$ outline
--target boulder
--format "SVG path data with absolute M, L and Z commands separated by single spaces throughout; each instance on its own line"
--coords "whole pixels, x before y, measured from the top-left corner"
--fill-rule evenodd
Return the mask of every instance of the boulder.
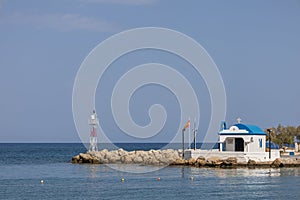
M 194 158 L 190 158 L 188 162 L 190 166 L 191 165 L 195 165 L 196 161 Z
M 283 167 L 283 162 L 282 164 L 281 159 L 278 158 L 276 159 L 272 162 L 271 167 Z
M 154 153 L 154 158 L 159 161 L 163 161 L 163 158 L 161 154 L 157 153 L 155 155 Z
M 101 157 L 100 159 L 99 157 L 99 162 L 103 164 L 108 164 L 109 162 L 110 161 L 106 158 Z
M 179 158 L 175 160 L 172 164 L 173 165 L 185 165 L 185 160 L 181 158 Z
M 72 163 L 78 163 L 80 159 L 80 156 L 78 155 L 74 156 L 72 158 Z
M 160 164 L 158 160 L 156 159 L 154 158 L 156 157 L 151 156 L 153 157 L 149 157 L 146 161 L 145 159 L 144 162 L 145 164 L 154 165 L 159 165 Z
M 92 157 L 89 153 L 84 154 L 82 153 L 79 154 L 81 161 L 82 159 L 82 163 L 92 163 L 93 158 Z
M 238 164 L 237 163 L 237 158 L 235 157 L 230 157 L 224 160 L 223 161 L 222 166 L 230 166 Z
M 121 157 L 117 154 L 112 154 L 114 155 L 109 155 L 111 156 L 107 157 L 108 162 L 111 163 L 117 163 L 121 161 Z
M 144 163 L 143 162 L 143 160 L 141 156 L 136 156 L 133 158 L 133 162 L 136 164 Z
M 206 162 L 205 157 L 201 156 L 197 158 L 195 165 L 196 167 L 200 167 L 205 166 Z
M 211 157 L 206 160 L 206 165 L 210 167 L 214 167 L 221 166 L 221 165 L 223 162 L 221 158 L 217 157 Z
M 139 150 L 135 152 L 136 156 L 143 157 L 145 157 L 149 154 L 145 151 L 143 151 Z
M 107 149 L 103 149 L 103 150 L 100 151 L 105 154 L 109 152 Z
M 247 163 L 248 166 L 255 166 L 256 165 L 256 161 L 249 159 Z
M 123 159 L 120 160 L 124 160 L 121 162 L 125 164 L 129 164 L 133 163 L 133 160 L 131 156 L 127 155 L 128 156 L 124 156 Z
M 118 154 L 121 158 L 123 156 L 128 152 L 125 151 L 121 148 L 119 149 L 118 150 Z
M 96 158 L 95 157 L 92 161 L 93 164 L 102 164 L 100 160 Z
M 237 164 L 237 158 L 235 157 L 230 157 L 226 159 L 226 161 L 233 164 Z

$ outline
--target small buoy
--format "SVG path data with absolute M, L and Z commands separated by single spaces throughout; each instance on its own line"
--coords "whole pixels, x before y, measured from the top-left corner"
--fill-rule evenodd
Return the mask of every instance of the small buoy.
M 191 179 L 193 182 L 194 180 L 194 176 L 191 176 L 190 180 Z
M 158 176 L 157 181 L 160 181 L 162 179 L 159 177 Z
M 123 182 L 125 182 L 125 179 L 123 178 L 120 180 Z
M 40 180 L 40 184 L 44 184 L 44 180 L 42 180 L 44 179 Z

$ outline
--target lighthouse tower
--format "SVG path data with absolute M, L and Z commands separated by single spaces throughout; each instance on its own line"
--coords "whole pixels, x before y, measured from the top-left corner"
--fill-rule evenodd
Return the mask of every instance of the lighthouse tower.
M 98 120 L 97 115 L 94 109 L 93 112 L 90 116 L 89 123 L 89 124 L 91 128 L 90 139 L 90 146 L 89 150 L 92 151 L 98 151 L 97 140 L 97 127 L 99 123 Z

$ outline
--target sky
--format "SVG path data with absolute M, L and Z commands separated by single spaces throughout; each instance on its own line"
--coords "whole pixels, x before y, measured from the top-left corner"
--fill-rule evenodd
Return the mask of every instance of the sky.
M 300 122 L 300 91 L 299 86 L 300 64 L 300 1 L 293 0 L 285 1 L 272 0 L 234 1 L 211 1 L 123 0 L 55 0 L 49 1 L 27 0 L 0 0 L 0 142 L 81 142 L 73 121 L 72 106 L 72 92 L 76 74 L 87 55 L 101 42 L 113 35 L 129 29 L 145 27 L 162 27 L 178 31 L 187 35 L 203 46 L 214 61 L 220 71 L 226 91 L 226 121 L 232 125 L 239 116 L 246 123 L 255 124 L 265 129 L 280 124 L 298 126 Z M 152 62 L 168 63 L 187 77 L 195 88 L 198 97 L 201 101 L 201 119 L 199 123 L 199 129 L 206 131 L 210 117 L 210 108 L 209 95 L 202 78 L 196 75 L 192 69 L 179 68 L 188 64 L 174 56 L 165 52 L 146 50 L 127 55 L 117 60 L 107 72 L 105 77 L 99 83 L 96 96 L 96 109 L 104 130 L 112 133 L 112 138 L 121 141 L 129 141 L 128 136 L 120 134 L 110 114 L 109 99 L 114 83 L 123 72 L 138 64 Z M 131 113 L 137 124 L 145 125 L 149 123 L 148 109 L 152 104 L 162 102 L 171 119 L 166 122 L 163 132 L 177 131 L 180 114 L 176 98 L 165 88 L 154 85 L 143 87 L 133 95 L 130 103 Z M 158 141 L 168 140 L 168 133 L 153 140 Z M 117 66 L 123 65 L 121 72 Z

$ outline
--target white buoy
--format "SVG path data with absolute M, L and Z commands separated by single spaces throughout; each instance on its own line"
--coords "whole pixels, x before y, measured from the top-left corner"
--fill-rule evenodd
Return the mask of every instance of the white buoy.
M 40 181 L 40 184 L 44 184 L 44 180 L 42 178 Z

